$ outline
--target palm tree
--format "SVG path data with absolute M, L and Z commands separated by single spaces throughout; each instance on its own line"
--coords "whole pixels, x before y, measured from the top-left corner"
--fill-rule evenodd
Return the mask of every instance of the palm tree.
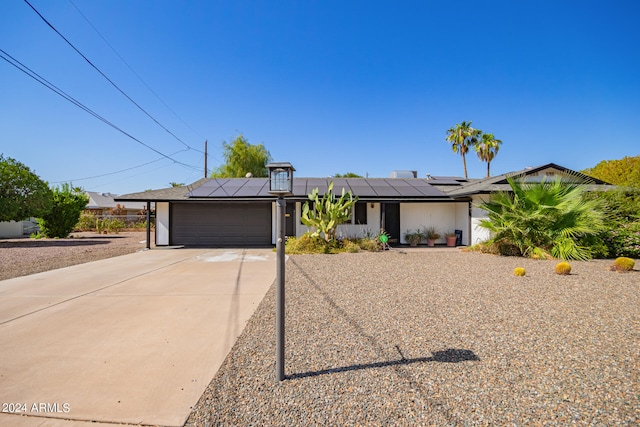
M 480 160 L 486 162 L 487 162 L 487 178 L 490 177 L 490 164 L 497 154 L 499 150 L 500 145 L 502 141 L 498 139 L 495 139 L 494 134 L 482 134 L 479 142 L 475 145 L 475 149 Z
M 483 203 L 478 206 L 487 212 L 487 218 L 480 221 L 480 226 L 491 231 L 492 235 L 490 241 L 499 245 L 504 244 L 516 246 L 523 256 L 544 257 L 550 255 L 555 258 L 585 260 L 591 258 L 592 254 L 591 248 L 582 244 L 584 237 L 596 235 L 603 229 L 603 215 L 600 200 L 584 198 L 584 185 L 574 182 L 564 181 L 558 177 L 554 180 L 543 180 L 537 183 L 526 183 L 511 177 L 507 179 L 511 188 L 511 192 L 500 192 L 492 194 L 489 201 Z
M 461 123 L 456 125 L 448 130 L 447 133 L 446 139 L 451 145 L 454 153 L 460 153 L 463 160 L 464 174 L 465 178 L 468 178 L 466 163 L 466 158 L 465 156 L 471 146 L 475 146 L 478 141 L 478 137 L 481 133 L 481 131 L 471 127 L 471 121 L 467 123 L 464 121 Z

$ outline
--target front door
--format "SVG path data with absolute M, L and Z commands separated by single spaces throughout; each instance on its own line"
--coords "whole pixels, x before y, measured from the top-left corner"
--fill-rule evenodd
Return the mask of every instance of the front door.
M 391 202 L 389 203 L 381 203 L 381 226 L 389 236 L 389 243 L 398 244 L 400 241 L 400 204 L 397 202 Z

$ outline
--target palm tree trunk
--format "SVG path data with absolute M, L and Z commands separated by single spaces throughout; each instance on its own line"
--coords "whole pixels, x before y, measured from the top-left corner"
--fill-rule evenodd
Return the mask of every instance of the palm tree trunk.
M 462 154 L 463 164 L 464 173 L 465 179 L 468 179 L 467 169 L 466 162 L 466 158 L 464 154 Z

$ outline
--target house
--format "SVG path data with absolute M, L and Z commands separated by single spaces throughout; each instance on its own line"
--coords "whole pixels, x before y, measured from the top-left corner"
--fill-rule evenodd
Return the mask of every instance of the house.
M 536 167 L 528 167 L 522 170 L 516 171 L 493 177 L 477 180 L 471 180 L 467 183 L 456 188 L 452 188 L 445 192 L 452 198 L 471 197 L 470 212 L 470 226 L 471 244 L 476 244 L 487 240 L 490 236 L 488 230 L 479 226 L 480 221 L 487 217 L 487 212 L 477 207 L 482 203 L 488 200 L 492 193 L 512 190 L 507 180 L 512 178 L 529 182 L 540 182 L 544 179 L 553 179 L 560 176 L 565 181 L 584 183 L 589 190 L 605 190 L 614 189 L 613 185 L 581 173 L 552 163 Z
M 388 233 L 392 244 L 406 244 L 403 235 L 405 231 L 434 225 L 441 233 L 457 231 L 461 234 L 461 245 L 468 245 L 487 239 L 487 233 L 477 225 L 485 213 L 475 206 L 495 191 L 508 190 L 507 178 L 513 176 L 534 180 L 559 175 L 594 183 L 602 187 L 605 183 L 554 164 L 549 164 L 486 179 L 472 180 L 456 177 L 440 177 L 418 178 L 413 177 L 375 178 L 294 178 L 292 195 L 286 197 L 286 236 L 300 236 L 309 229 L 300 221 L 302 207 L 312 190 L 317 187 L 320 194 L 326 192 L 330 182 L 334 182 L 334 192 L 339 194 L 343 188 L 358 197 L 350 223 L 338 226 L 338 235 L 351 236 L 376 235 L 382 228 Z M 268 178 L 204 178 L 190 185 L 130 194 L 115 197 L 115 201 L 128 205 L 135 202 L 156 203 L 156 246 L 177 245 L 223 247 L 267 246 L 275 244 L 276 232 L 275 197 L 269 193 Z M 443 236 L 438 243 L 444 243 Z
M 85 209 L 86 210 L 98 216 L 111 215 L 114 210 L 118 210 L 121 212 L 117 215 L 125 216 L 130 219 L 134 219 L 140 215 L 140 212 L 147 208 L 145 203 L 135 202 L 119 203 L 114 200 L 118 195 L 110 193 L 105 193 L 86 191 L 85 194 L 89 197 L 89 201 Z

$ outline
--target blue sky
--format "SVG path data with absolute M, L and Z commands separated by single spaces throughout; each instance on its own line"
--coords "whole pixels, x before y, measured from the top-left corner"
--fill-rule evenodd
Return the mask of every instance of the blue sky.
M 69 181 L 88 190 L 121 194 L 167 187 L 170 182 L 189 183 L 203 177 L 203 141 L 209 140 L 209 169 L 223 163 L 221 146 L 241 133 L 253 144 L 263 143 L 276 161 L 291 161 L 298 176 L 319 177 L 348 172 L 385 178 L 394 170 L 417 170 L 419 175 L 463 175 L 462 161 L 445 140 L 446 130 L 464 120 L 504 141 L 491 167 L 493 175 L 552 162 L 580 171 L 601 161 L 639 155 L 640 95 L 640 2 L 634 0 L 474 1 L 260 1 L 32 0 L 28 1 L 102 72 L 176 137 L 151 120 L 88 64 L 22 0 L 0 1 L 0 48 L 110 122 L 155 150 L 143 146 L 70 103 L 5 61 L 0 59 L 0 153 L 23 162 L 50 184 Z M 471 152 L 466 159 L 470 177 L 483 177 L 487 167 Z

